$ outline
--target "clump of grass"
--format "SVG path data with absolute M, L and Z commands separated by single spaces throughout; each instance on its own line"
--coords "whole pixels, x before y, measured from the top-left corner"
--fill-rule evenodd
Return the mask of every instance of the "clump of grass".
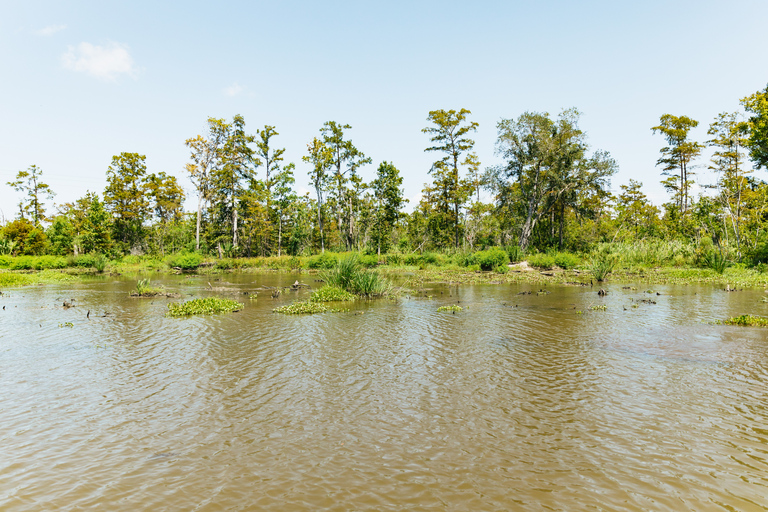
M 101 254 L 102 253 L 98 253 L 94 255 L 93 262 L 94 267 L 98 273 L 102 273 L 105 269 L 107 265 L 108 261 L 105 255 Z
M 355 295 L 335 286 L 324 286 L 312 294 L 310 300 L 312 302 L 323 302 L 346 301 L 352 301 L 356 299 Z
M 340 259 L 334 268 L 328 269 L 321 274 L 321 278 L 325 281 L 328 286 L 332 286 L 351 293 L 369 298 L 386 295 L 391 292 L 391 283 L 376 272 L 362 268 L 359 262 L 358 256 L 354 254 Z
M 448 306 L 442 306 L 437 308 L 437 311 L 440 312 L 448 311 L 455 312 L 459 312 L 463 310 L 464 309 L 460 306 L 456 305 L 452 305 Z
M 312 314 L 328 312 L 336 312 L 349 311 L 341 308 L 330 308 L 322 303 L 309 300 L 305 301 L 298 301 L 291 304 L 272 309 L 274 310 L 272 312 L 284 314 Z
M 768 318 L 764 317 L 749 315 L 742 315 L 737 317 L 733 317 L 721 322 L 716 322 L 724 325 L 747 326 L 768 327 Z
M 713 270 L 718 274 L 723 274 L 726 269 L 732 264 L 731 262 L 721 248 L 717 249 L 714 248 L 702 254 L 701 259 L 704 266 Z
M 590 272 L 597 282 L 602 282 L 612 272 L 618 263 L 619 259 L 618 256 L 605 252 L 599 252 L 593 256 L 592 260 L 589 267 Z
M 136 293 L 140 296 L 152 296 L 157 295 L 163 292 L 162 288 L 156 288 L 150 286 L 150 279 L 141 279 L 137 281 L 136 288 Z
M 200 298 L 181 303 L 172 303 L 168 305 L 168 311 L 165 316 L 168 317 L 181 317 L 195 315 L 207 315 L 228 312 L 240 311 L 245 305 L 230 299 L 225 299 L 217 297 L 209 297 L 207 298 Z

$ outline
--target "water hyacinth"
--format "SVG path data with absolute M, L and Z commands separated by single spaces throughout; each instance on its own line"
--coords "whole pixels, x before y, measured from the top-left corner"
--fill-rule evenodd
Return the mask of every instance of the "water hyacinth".
M 737 317 L 733 317 L 719 323 L 726 325 L 745 326 L 768 327 L 768 318 L 764 317 L 749 315 L 742 315 Z
M 462 311 L 463 307 L 456 305 L 453 305 L 449 306 L 442 306 L 437 309 L 438 312 L 446 312 L 444 311 L 458 312 Z
M 228 312 L 234 312 L 243 309 L 244 304 L 230 299 L 226 299 L 215 297 L 209 297 L 207 298 L 200 298 L 181 303 L 172 303 L 168 305 L 168 311 L 165 317 L 181 317 L 195 315 L 207 315 Z
M 346 301 L 353 301 L 357 298 L 355 295 L 339 288 L 334 286 L 324 286 L 312 294 L 310 300 L 312 302 L 323 302 Z
M 335 308 L 331 308 L 319 302 L 314 302 L 310 300 L 305 301 L 298 301 L 291 304 L 275 308 L 272 312 L 284 314 L 312 314 L 328 312 L 339 312 L 348 311 L 348 309 Z

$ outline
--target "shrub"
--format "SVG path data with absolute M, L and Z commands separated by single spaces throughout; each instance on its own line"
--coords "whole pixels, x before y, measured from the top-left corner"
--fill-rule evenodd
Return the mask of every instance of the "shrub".
M 13 261 L 13 257 L 6 255 L 0 255 L 0 268 L 9 268 L 11 265 Z
M 554 255 L 554 261 L 557 266 L 564 269 L 569 270 L 574 268 L 580 264 L 580 258 L 574 254 L 563 252 L 559 252 Z
M 525 257 L 525 252 L 517 245 L 510 245 L 504 248 L 507 252 L 510 262 L 515 263 L 522 261 Z
M 485 271 L 489 271 L 507 263 L 508 263 L 509 259 L 508 253 L 504 249 L 498 248 L 492 248 L 487 250 L 478 252 L 474 255 L 478 264 L 479 264 L 481 269 Z
M 318 255 L 310 257 L 307 263 L 307 267 L 311 269 L 330 269 L 334 267 L 338 262 L 338 257 L 334 254 L 329 252 L 325 252 Z
M 477 264 L 477 259 L 476 254 L 467 252 L 458 252 L 453 257 L 453 262 L 457 265 L 461 267 L 468 267 Z
M 494 272 L 501 274 L 505 274 L 509 272 L 509 267 L 506 265 L 498 265 L 494 270 Z
M 527 259 L 528 264 L 533 267 L 545 269 L 552 269 L 555 265 L 555 260 L 553 256 L 545 254 L 535 254 L 533 255 L 529 255 Z
M 375 255 L 364 255 L 359 258 L 360 265 L 366 268 L 375 268 L 378 264 L 378 257 Z
M 170 256 L 167 260 L 168 265 L 171 267 L 178 268 L 189 271 L 197 269 L 200 265 L 202 261 L 202 256 L 196 253 L 181 253 L 176 255 Z

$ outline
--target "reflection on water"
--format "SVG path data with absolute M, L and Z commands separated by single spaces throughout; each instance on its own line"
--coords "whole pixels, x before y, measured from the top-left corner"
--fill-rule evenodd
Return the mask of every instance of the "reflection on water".
M 296 275 L 229 276 L 225 279 L 246 307 L 236 314 L 186 319 L 164 319 L 168 299 L 128 299 L 135 282 L 125 280 L 14 290 L 0 299 L 0 419 L 0 510 L 507 510 L 568 509 L 649 510 L 768 509 L 768 412 L 764 403 L 768 368 L 768 331 L 709 325 L 704 322 L 744 313 L 767 314 L 757 292 L 724 293 L 711 288 L 657 287 L 656 304 L 639 303 L 651 295 L 614 286 L 603 299 L 590 288 L 550 287 L 551 294 L 518 294 L 533 288 L 526 285 L 434 287 L 431 300 L 410 297 L 357 304 L 348 313 L 301 316 L 275 315 L 271 309 L 307 294 L 293 291 L 274 301 L 266 291 L 253 301 L 241 292 L 294 282 Z M 167 278 L 164 284 L 188 297 L 206 295 L 206 278 Z M 461 313 L 436 312 L 438 306 L 460 303 Z M 63 299 L 75 299 L 76 308 L 62 309 Z

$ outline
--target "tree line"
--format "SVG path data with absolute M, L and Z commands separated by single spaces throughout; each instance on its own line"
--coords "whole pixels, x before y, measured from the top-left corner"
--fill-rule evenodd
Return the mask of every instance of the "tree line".
M 7 183 L 20 194 L 16 218 L 1 227 L 0 252 L 18 254 L 79 254 L 95 252 L 117 256 L 131 252 L 157 254 L 192 251 L 223 256 L 301 255 L 326 251 L 409 252 L 431 250 L 474 250 L 491 246 L 519 246 L 522 251 L 551 249 L 589 252 L 598 243 L 656 238 L 698 241 L 707 236 L 717 245 L 731 249 L 741 258 L 768 251 L 768 185 L 753 174 L 755 170 L 768 167 L 768 87 L 742 99 L 743 112 L 721 113 L 709 124 L 707 141 L 692 140 L 690 133 L 699 121 L 665 113 L 651 130 L 665 141 L 656 164 L 670 199 L 659 208 L 649 201 L 637 180 L 621 186 L 618 194 L 610 193 L 610 180 L 619 167 L 607 151 L 589 148 L 586 134 L 579 126 L 580 112 L 572 107 L 555 116 L 538 111 L 498 121 L 495 151 L 504 163 L 482 169 L 471 135 L 479 128 L 468 109 L 429 111 L 424 132 L 430 139 L 425 151 L 435 156 L 418 204 L 407 214 L 401 172 L 392 162 L 380 162 L 370 183 L 362 180 L 360 169 L 374 164 L 351 140 L 352 126 L 334 121 L 325 122 L 302 155 L 314 193 L 298 194 L 295 188 L 295 163 L 285 161 L 276 126 L 266 125 L 252 133 L 242 116 L 207 119 L 206 131 L 184 141 L 190 156 L 185 168 L 196 197 L 196 212 L 183 212 L 185 195 L 176 178 L 163 172 L 148 173 L 143 154 L 125 152 L 113 157 L 106 171 L 107 186 L 101 194 L 89 191 L 75 202 L 59 204 L 51 214 L 45 206 L 55 195 L 35 164 Z M 692 192 L 696 172 L 706 166 L 718 179 L 696 195 Z M 705 147 L 714 149 L 708 164 L 699 161 Z M 490 193 L 491 201 L 481 201 L 481 189 Z

